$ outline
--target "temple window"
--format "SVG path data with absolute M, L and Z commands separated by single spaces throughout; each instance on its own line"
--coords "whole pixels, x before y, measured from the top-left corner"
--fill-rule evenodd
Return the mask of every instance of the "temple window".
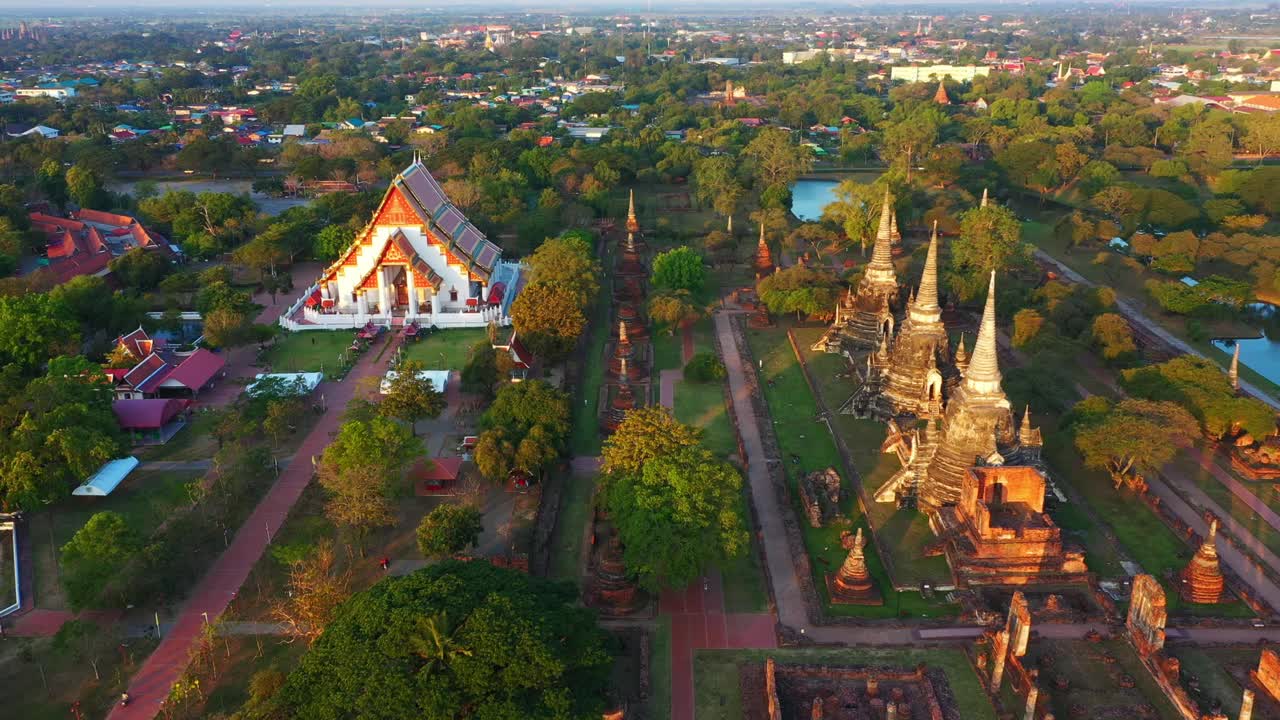
M 458 292 L 456 288 L 450 288 L 450 302 L 457 302 L 458 298 Z

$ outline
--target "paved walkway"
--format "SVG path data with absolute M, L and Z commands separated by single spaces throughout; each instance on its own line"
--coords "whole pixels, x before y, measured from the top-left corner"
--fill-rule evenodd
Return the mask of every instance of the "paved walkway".
M 1210 358 L 1200 351 L 1167 331 L 1160 325 L 1146 316 L 1131 300 L 1117 299 L 1116 304 L 1126 318 L 1142 327 L 1182 353 L 1204 358 L 1217 362 L 1215 358 Z M 1078 273 L 1061 261 L 1037 248 L 1035 257 L 1055 266 L 1060 272 L 1073 282 L 1089 286 L 1097 285 Z M 1280 410 L 1280 400 L 1242 378 L 1238 381 L 1242 389 L 1275 409 Z
M 277 532 L 312 477 L 313 470 L 309 461 L 290 464 L 237 533 L 226 551 L 219 557 L 194 589 L 170 631 L 132 679 L 128 691 L 135 700 L 127 708 L 116 707 L 108 717 L 112 720 L 149 720 L 157 715 L 171 687 L 188 665 L 191 645 L 198 636 L 206 616 L 212 621 L 223 613 L 268 545 L 270 536 Z M 323 383 L 320 390 L 328 395 L 330 410 L 317 423 L 298 448 L 296 455 L 306 458 L 321 454 L 338 428 L 342 412 L 363 378 L 383 374 L 386 359 L 394 353 L 388 348 L 381 363 L 374 360 L 381 352 L 376 348 L 361 358 L 343 383 Z M 397 335 L 390 342 L 400 342 Z
M 731 315 L 720 311 L 714 316 L 715 330 L 719 338 L 730 389 L 731 409 L 737 419 L 747 463 L 747 480 L 757 512 L 762 540 L 766 550 L 766 568 L 771 580 L 780 624 L 798 630 L 808 625 L 801 588 L 787 542 L 782 514 L 769 472 L 757 421 L 754 413 L 742 354 L 731 326 Z
M 702 649 L 776 648 L 773 616 L 769 614 L 726 614 L 723 605 L 723 587 L 719 573 L 712 573 L 699 579 L 682 590 L 667 590 L 659 598 L 659 613 L 671 617 L 671 668 L 672 720 L 694 720 L 694 705 L 693 652 Z
M 660 371 L 660 404 L 674 413 L 674 406 L 675 386 L 682 378 L 682 371 L 678 369 L 668 369 Z

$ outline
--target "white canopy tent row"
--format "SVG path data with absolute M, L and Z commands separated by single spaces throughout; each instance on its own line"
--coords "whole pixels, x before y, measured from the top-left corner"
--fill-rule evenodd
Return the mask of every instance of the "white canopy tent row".
M 139 461 L 136 457 L 131 456 L 107 462 L 92 476 L 71 493 L 76 496 L 106 497 L 139 465 Z

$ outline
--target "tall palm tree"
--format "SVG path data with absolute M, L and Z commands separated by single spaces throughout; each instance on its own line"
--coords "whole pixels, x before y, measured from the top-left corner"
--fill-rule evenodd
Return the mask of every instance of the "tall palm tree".
M 415 631 L 407 638 L 414 653 L 425 660 L 428 667 L 443 663 L 455 656 L 471 656 L 471 651 L 457 643 L 455 636 L 458 629 L 449 619 L 447 611 L 416 619 Z

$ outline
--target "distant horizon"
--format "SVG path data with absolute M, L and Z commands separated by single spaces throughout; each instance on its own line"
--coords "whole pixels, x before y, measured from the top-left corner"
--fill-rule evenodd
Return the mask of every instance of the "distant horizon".
M 308 15 L 364 15 L 371 11 L 392 12 L 409 16 L 488 13 L 506 15 L 518 13 L 553 14 L 567 13 L 595 17 L 619 13 L 640 14 L 648 12 L 673 16 L 740 15 L 745 7 L 775 15 L 848 14 L 882 14 L 887 11 L 926 11 L 931 9 L 987 11 L 998 13 L 1063 6 L 1094 6 L 1117 13 L 1134 8 L 1176 10 L 1163 0 L 1131 0 L 1122 8 L 1106 2 L 1070 2 L 1066 0 L 932 0 L 893 0 L 849 2 L 832 2 L 828 0 L 802 0 L 797 4 L 774 0 L 711 0 L 691 6 L 678 0 L 519 0 L 499 4 L 467 0 L 459 4 L 426 5 L 409 3 L 404 0 L 366 0 L 355 8 L 346 0 L 231 0 L 223 2 L 196 0 L 174 9 L 171 0 L 126 0 L 122 2 L 80 2 L 76 0 L 51 0 L 35 5 L 10 5 L 0 2 L 0 18 L 24 17 L 30 20 L 89 17 L 141 10 L 168 18 L 234 15 L 251 9 L 264 17 L 281 10 Z M 1231 0 L 1212 0 L 1202 3 L 1180 4 L 1178 10 L 1240 10 L 1269 7 L 1267 2 L 1238 3 Z

